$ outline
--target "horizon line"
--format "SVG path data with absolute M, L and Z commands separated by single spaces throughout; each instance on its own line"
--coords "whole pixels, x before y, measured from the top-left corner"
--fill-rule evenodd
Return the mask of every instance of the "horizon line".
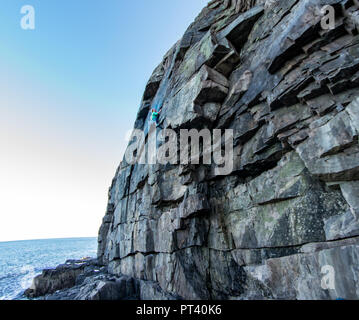
M 62 240 L 79 239 L 85 239 L 94 238 L 98 238 L 98 236 L 85 236 L 83 237 L 64 237 L 46 238 L 28 239 L 10 240 L 0 240 L 0 243 L 19 242 L 24 241 L 30 241 L 47 240 Z

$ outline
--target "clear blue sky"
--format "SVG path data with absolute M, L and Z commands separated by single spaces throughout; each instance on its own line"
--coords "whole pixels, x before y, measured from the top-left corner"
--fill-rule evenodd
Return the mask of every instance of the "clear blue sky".
M 107 198 L 107 190 L 124 150 L 126 132 L 132 128 L 145 86 L 152 72 L 167 51 L 181 36 L 208 1 L 204 0 L 31 0 L 2 0 L 0 6 L 0 172 L 0 240 L 7 240 L 54 237 L 95 236 L 105 209 Z M 20 28 L 20 8 L 24 5 L 31 5 L 35 8 L 36 30 L 25 30 Z

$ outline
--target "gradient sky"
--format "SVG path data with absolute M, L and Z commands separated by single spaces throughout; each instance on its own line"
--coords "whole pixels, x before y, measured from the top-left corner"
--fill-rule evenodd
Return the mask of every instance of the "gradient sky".
M 108 188 L 124 152 L 126 132 L 132 128 L 145 86 L 152 72 L 167 51 L 181 36 L 203 7 L 207 4 L 207 0 L 30 0 L 2 0 L 0 6 L 0 233 L 0 241 L 66 237 L 96 236 L 106 207 Z M 21 15 L 20 10 L 23 5 L 31 5 L 35 8 L 36 30 L 23 30 L 20 26 Z

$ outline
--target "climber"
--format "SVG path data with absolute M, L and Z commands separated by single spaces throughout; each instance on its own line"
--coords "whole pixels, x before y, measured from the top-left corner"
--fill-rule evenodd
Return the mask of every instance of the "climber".
M 153 121 L 156 125 L 157 127 L 158 125 L 159 115 L 161 111 L 161 108 L 158 112 L 157 110 L 153 108 L 151 111 L 151 121 Z

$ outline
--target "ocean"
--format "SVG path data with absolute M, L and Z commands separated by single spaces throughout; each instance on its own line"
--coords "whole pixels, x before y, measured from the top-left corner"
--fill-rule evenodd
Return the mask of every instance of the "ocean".
M 97 238 L 68 238 L 66 239 L 57 239 L 35 240 L 4 242 L 0 242 L 0 300 L 15 300 L 24 299 L 22 294 L 31 284 L 34 277 L 42 272 L 43 269 L 49 268 L 53 268 L 69 259 L 80 259 L 84 257 L 96 257 L 97 247 Z

